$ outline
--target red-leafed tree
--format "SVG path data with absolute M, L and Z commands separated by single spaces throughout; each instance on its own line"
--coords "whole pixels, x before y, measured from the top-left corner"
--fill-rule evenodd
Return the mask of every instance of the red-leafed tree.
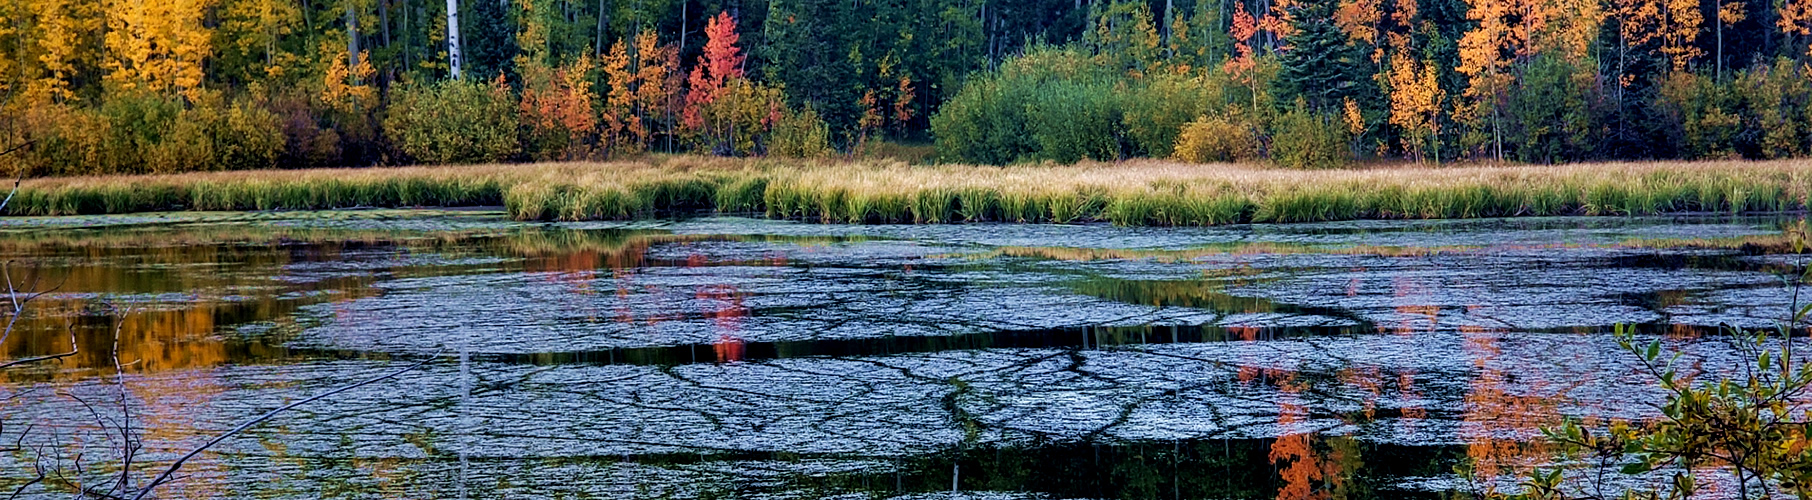
M 722 94 L 726 81 L 743 77 L 743 66 L 744 56 L 736 45 L 739 39 L 736 20 L 725 11 L 708 20 L 706 28 L 707 43 L 688 79 L 689 88 L 682 120 L 685 127 L 695 131 L 705 126 L 702 108 L 715 101 Z

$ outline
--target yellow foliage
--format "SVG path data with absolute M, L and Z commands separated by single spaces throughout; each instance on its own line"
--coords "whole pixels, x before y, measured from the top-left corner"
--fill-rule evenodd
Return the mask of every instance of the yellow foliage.
M 1250 127 L 1221 118 L 1202 117 L 1184 126 L 1178 137 L 1173 153 L 1176 159 L 1191 163 L 1210 163 L 1248 160 L 1256 156 L 1256 152 L 1254 136 Z
M 1785 34 L 1803 36 L 1812 35 L 1812 0 L 1786 0 L 1779 5 L 1777 25 Z M 1812 45 L 1808 45 L 1807 54 L 1812 56 Z
M 376 90 L 370 83 L 375 73 L 367 52 L 362 51 L 358 57 L 359 63 L 357 67 L 349 68 L 347 59 L 338 56 L 337 51 L 330 51 L 328 58 L 332 61 L 325 75 L 324 88 L 320 96 L 322 102 L 331 108 L 343 112 L 351 112 L 363 109 L 369 111 L 376 103 Z
M 204 80 L 203 63 L 213 55 L 212 30 L 204 24 L 204 17 L 214 5 L 214 0 L 107 0 L 105 5 L 107 30 L 104 39 L 108 54 L 104 66 L 108 73 L 105 79 L 124 90 L 141 89 L 159 93 L 178 93 L 193 98 Z
M 1423 142 L 1432 137 L 1439 131 L 1438 120 L 1446 94 L 1439 86 L 1437 68 L 1432 65 L 1424 65 L 1412 58 L 1398 53 L 1392 58 L 1389 72 L 1390 94 L 1390 123 L 1402 129 L 1406 137 L 1406 148 L 1411 155 L 1419 159 L 1424 155 Z
M 1663 0 L 1665 11 L 1660 32 L 1662 43 L 1661 52 L 1669 57 L 1674 71 L 1685 71 L 1693 60 L 1703 55 L 1703 50 L 1696 46 L 1695 42 L 1702 29 L 1703 17 L 1697 0 Z

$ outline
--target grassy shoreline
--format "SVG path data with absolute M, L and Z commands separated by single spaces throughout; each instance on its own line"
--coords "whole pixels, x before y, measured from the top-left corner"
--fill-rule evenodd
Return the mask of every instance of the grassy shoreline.
M 1298 171 L 1239 165 L 1193 165 L 1156 161 L 991 167 L 957 165 L 915 166 L 883 161 L 804 161 L 676 156 L 621 162 L 216 172 L 166 175 L 28 179 L 6 211 L 10 215 L 60 215 L 185 210 L 307 210 L 332 208 L 503 205 L 515 219 L 588 220 L 648 217 L 683 211 L 757 212 L 769 217 L 852 223 L 1057 222 L 1106 221 L 1122 225 L 1208 225 L 1253 222 L 1296 222 L 1363 219 L 1454 218 L 1562 215 L 1640 215 L 1682 212 L 1773 212 L 1806 210 L 1812 186 L 1812 161 L 1599 163 L 1552 166 L 1468 166 L 1441 168 L 1407 165 L 1331 171 Z

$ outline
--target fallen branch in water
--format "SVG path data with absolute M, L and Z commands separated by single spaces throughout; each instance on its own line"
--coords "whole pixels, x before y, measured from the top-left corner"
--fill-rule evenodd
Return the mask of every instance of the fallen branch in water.
M 232 436 L 244 431 L 291 409 L 353 389 L 395 377 L 425 365 L 437 359 L 442 354 L 438 351 L 425 359 L 414 364 L 392 372 L 356 383 L 340 387 L 306 399 L 285 405 L 244 423 L 216 437 L 205 444 L 191 451 L 177 460 L 135 495 L 131 500 L 141 500 L 155 488 L 171 481 L 172 476 L 182 467 L 186 461 L 198 455 L 203 451 L 219 443 Z

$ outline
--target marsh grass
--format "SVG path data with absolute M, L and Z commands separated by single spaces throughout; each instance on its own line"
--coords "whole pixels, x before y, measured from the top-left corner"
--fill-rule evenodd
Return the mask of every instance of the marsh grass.
M 232 172 L 147 176 L 49 178 L 29 180 L 8 210 L 9 214 L 54 215 L 176 210 L 305 210 L 330 208 L 503 205 L 514 218 L 526 220 L 622 219 L 711 211 L 823 222 L 870 223 L 947 223 L 989 221 L 1046 223 L 1106 221 L 1121 225 L 1210 225 L 1250 222 L 1296 222 L 1363 219 L 1420 219 L 1568 215 L 1640 215 L 1686 212 L 1755 213 L 1805 210 L 1812 183 L 1812 162 L 1605 163 L 1552 166 L 1381 167 L 1355 170 L 1301 171 L 1226 164 L 1197 165 L 1152 161 L 994 167 L 958 165 L 915 166 L 887 161 L 743 160 L 670 155 L 625 162 Z

